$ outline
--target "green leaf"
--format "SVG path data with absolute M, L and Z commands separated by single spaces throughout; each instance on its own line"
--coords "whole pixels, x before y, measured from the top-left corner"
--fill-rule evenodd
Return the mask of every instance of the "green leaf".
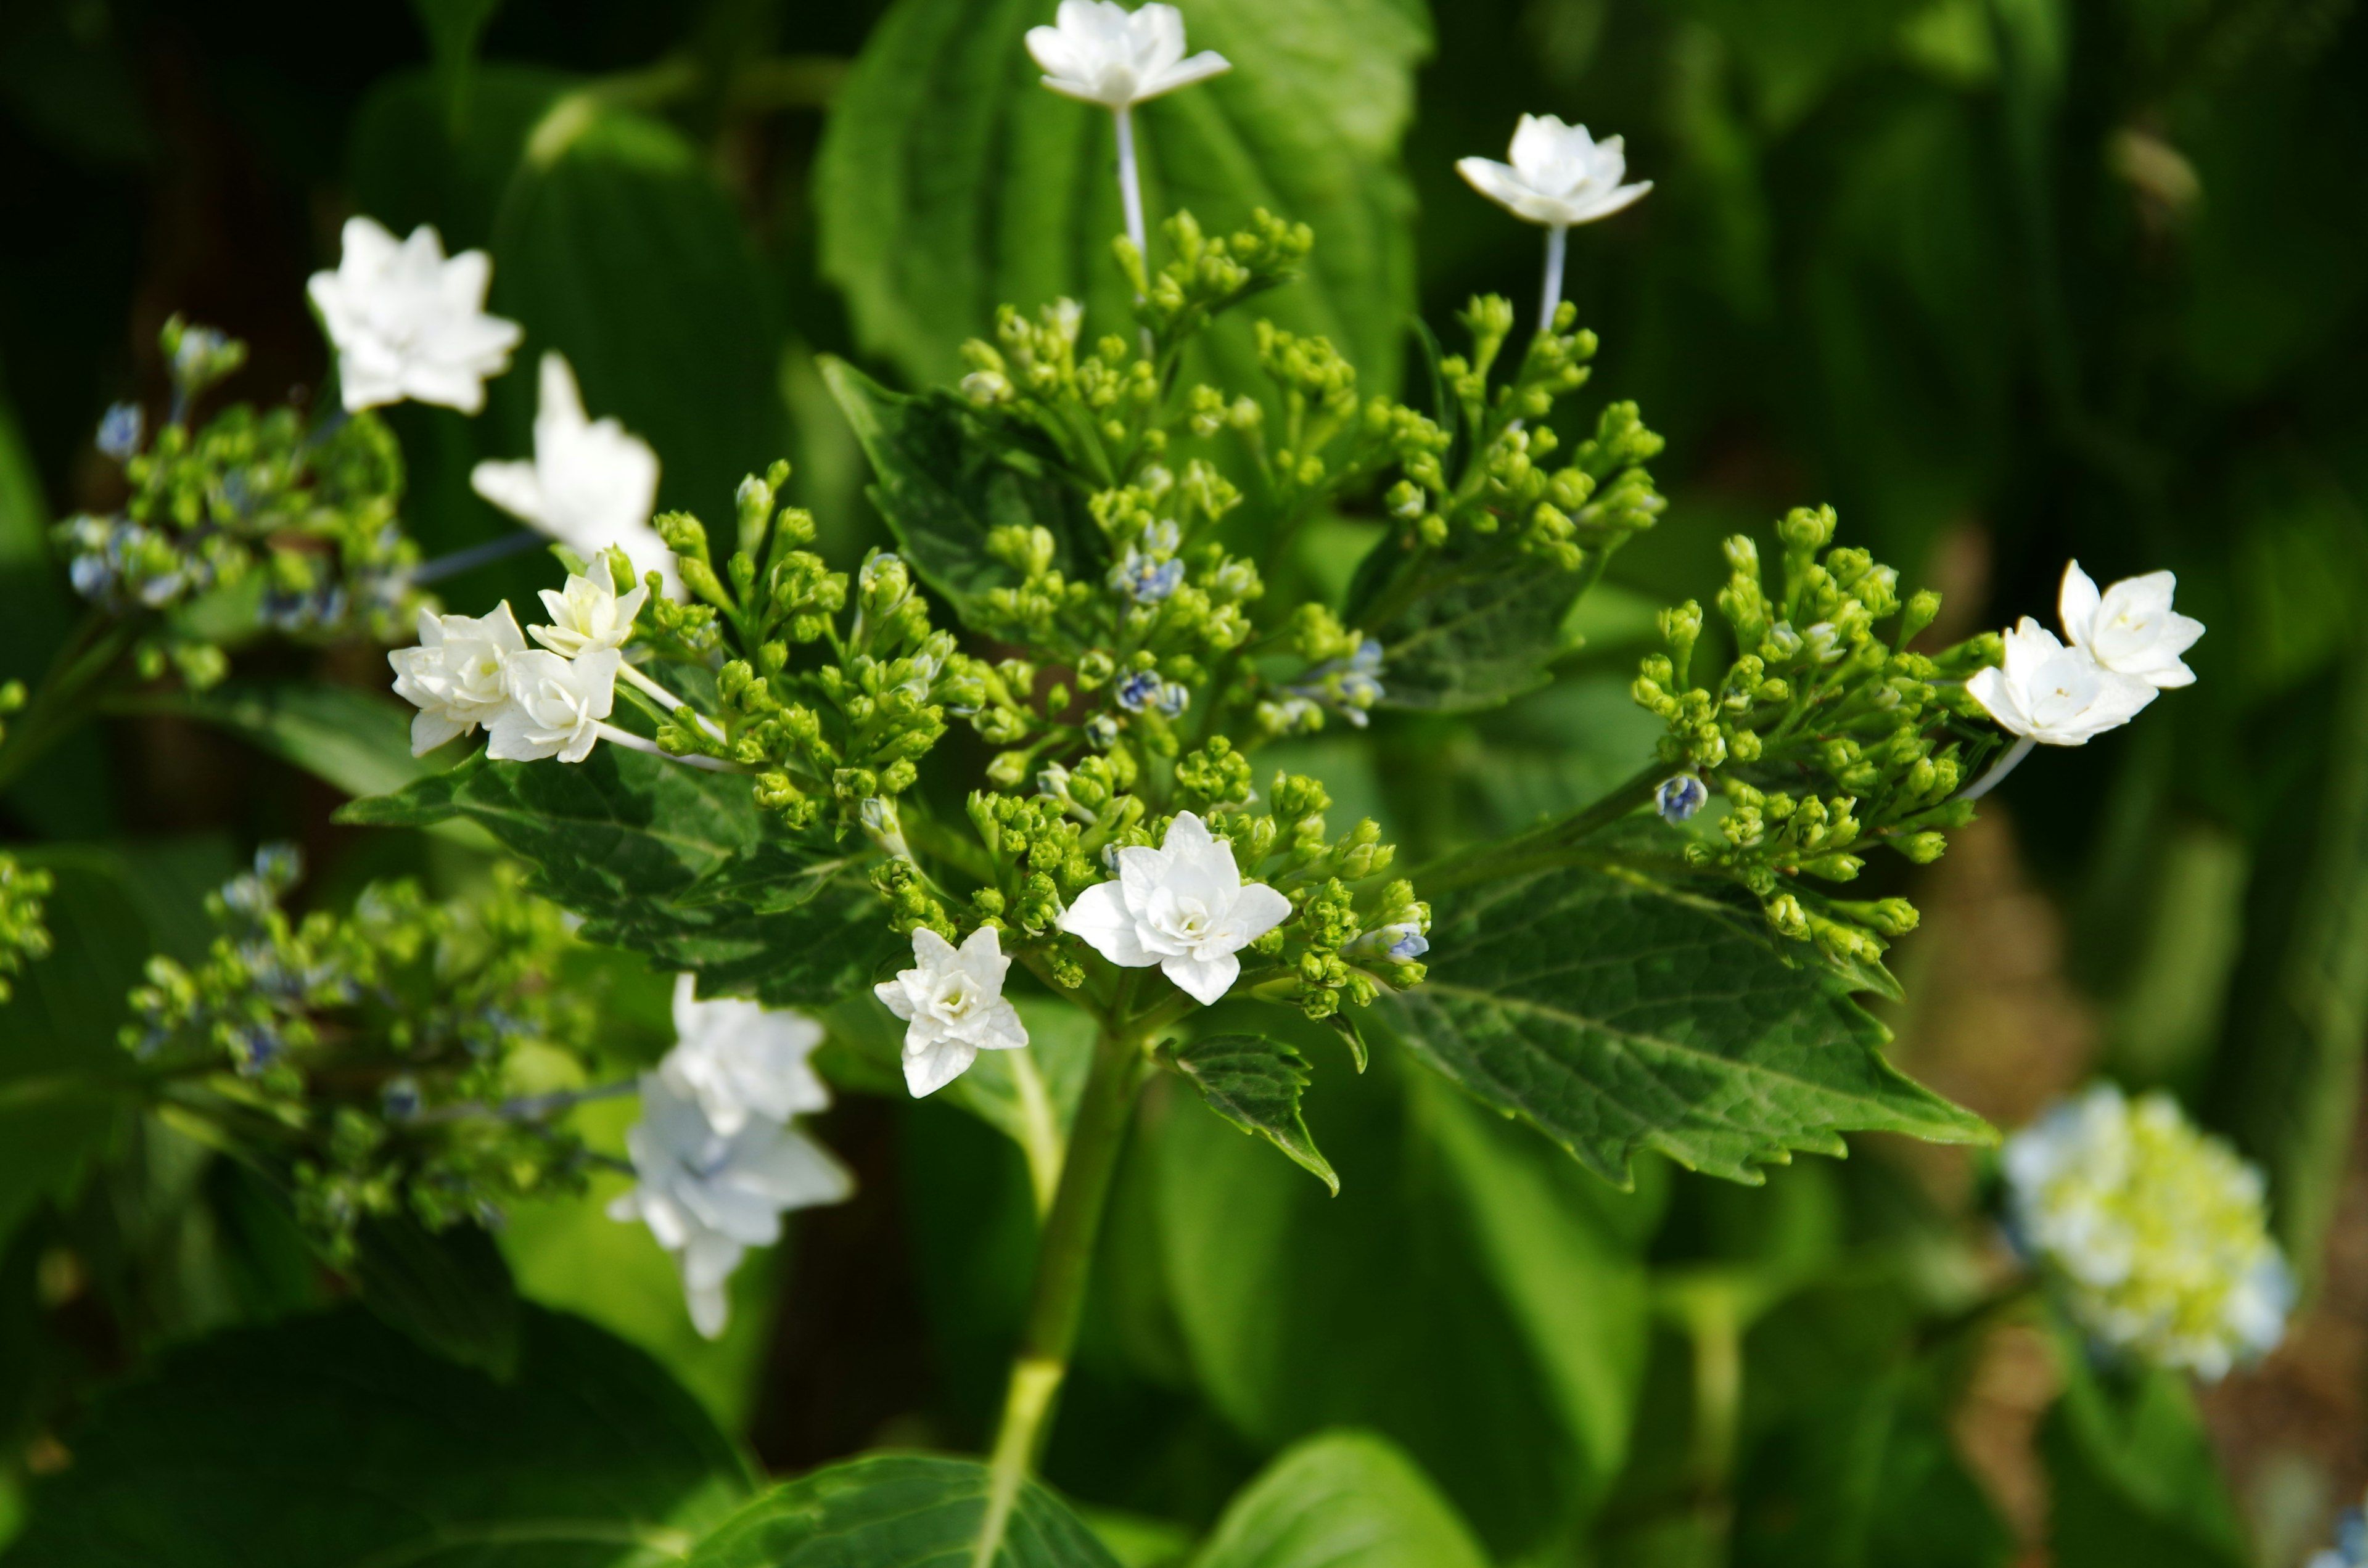
M 362 1564 L 496 1562 L 588 1568 L 673 1559 L 749 1494 L 749 1474 L 733 1446 L 646 1356 L 578 1320 L 529 1308 L 522 1313 L 517 1378 L 507 1385 L 428 1354 L 358 1308 L 222 1334 L 180 1349 L 99 1399 L 87 1419 L 66 1436 L 75 1463 L 33 1491 L 29 1526 L 2 1562 L 25 1568 L 166 1561 L 184 1568 L 362 1568 Z
M 2187 1381 L 2176 1373 L 2131 1368 L 2101 1372 L 2091 1366 L 2085 1346 L 2068 1334 L 2060 1340 L 2057 1360 L 2065 1368 L 2065 1392 L 2042 1423 L 2039 1448 L 2049 1477 L 2051 1558 L 2063 1568 L 2235 1568 L 2248 1561 L 2235 1513 Z
M 447 121 L 457 139 L 467 119 L 478 46 L 483 32 L 499 7 L 500 0 L 413 0 L 413 6 L 429 38 L 439 90 L 444 100 Z
M 1123 228 L 1112 171 L 1113 131 L 1109 114 L 1046 92 L 1019 41 L 1028 26 L 1053 19 L 1048 0 L 899 0 L 873 31 L 832 113 L 816 172 L 824 271 L 845 290 L 860 341 L 894 359 L 915 383 L 942 382 L 960 373 L 959 343 L 988 330 L 998 303 L 1032 311 L 1064 294 L 1088 304 L 1088 335 L 1126 330 L 1131 302 L 1109 246 Z M 1360 369 L 1363 391 L 1392 392 L 1402 366 L 1401 324 L 1413 305 L 1410 194 L 1395 157 L 1412 108 L 1412 70 L 1430 46 L 1419 11 L 1391 0 L 1305 0 L 1285 6 L 1247 0 L 1190 0 L 1183 7 L 1192 47 L 1217 50 L 1242 68 L 1135 109 L 1150 219 L 1188 207 L 1212 233 L 1236 228 L 1257 206 L 1313 224 L 1320 237 L 1305 283 L 1261 300 L 1258 312 L 1294 332 L 1325 334 Z M 1223 323 L 1212 343 L 1223 380 L 1243 387 L 1259 384 L 1247 319 Z
M 1271 1451 L 1326 1426 L 1369 1426 L 1406 1448 L 1501 1559 L 1544 1560 L 1573 1539 L 1622 1463 L 1645 1358 L 1647 1300 L 1636 1247 L 1650 1226 L 1649 1198 L 1614 1193 L 1539 1140 L 1479 1109 L 1381 1041 L 1368 1074 L 1329 1075 L 1305 1112 L 1315 1136 L 1349 1179 L 1334 1198 L 1212 1118 L 1154 1099 L 1140 1123 L 1153 1187 L 1160 1273 L 1190 1377 L 1210 1406 L 1252 1447 Z
M 986 1468 L 974 1460 L 916 1455 L 880 1455 L 827 1467 L 774 1489 L 747 1506 L 708 1536 L 689 1558 L 689 1568 L 946 1568 L 967 1563 L 985 1510 L 989 1479 Z M 993 1568 L 1117 1568 L 1109 1553 L 1081 1521 L 1053 1495 L 1030 1482 L 1020 1493 Z
M 1420 586 L 1409 602 L 1376 624 L 1365 619 L 1376 599 L 1384 598 L 1395 548 L 1386 539 L 1368 558 L 1352 590 L 1348 619 L 1383 644 L 1384 706 L 1453 713 L 1494 707 L 1549 682 L 1551 663 L 1572 646 L 1563 629 L 1581 585 L 1579 576 L 1493 542 L 1450 552 L 1421 566 Z
M 816 1006 L 837 999 L 861 985 L 896 946 L 878 899 L 853 859 L 786 840 L 752 801 L 745 776 L 707 772 L 630 749 L 603 745 L 582 764 L 491 762 L 482 756 L 392 794 L 350 802 L 337 820 L 365 825 L 427 826 L 457 817 L 480 824 L 534 869 L 536 890 L 586 917 L 586 937 L 643 953 L 668 967 L 699 972 L 703 994 L 746 993 L 772 1006 Z
M 431 1233 L 407 1214 L 366 1219 L 357 1230 L 357 1252 L 349 1272 L 366 1305 L 381 1319 L 432 1353 L 507 1381 L 516 1372 L 519 1337 L 518 1302 L 509 1270 L 493 1238 L 476 1225 L 459 1224 L 440 1233 Z
M 929 585 L 948 599 L 965 621 L 974 621 L 982 601 L 992 587 L 1019 585 L 1020 574 L 986 554 L 989 530 L 1001 526 L 1044 527 L 1055 540 L 1054 567 L 1072 573 L 1079 507 L 1077 496 L 1030 454 L 988 439 L 974 418 L 946 395 L 914 396 L 890 392 L 834 356 L 818 358 L 823 376 L 872 465 L 876 480 L 867 493 L 894 531 L 901 552 Z
M 1400 1448 L 1367 1432 L 1331 1432 L 1305 1440 L 1280 1456 L 1234 1498 L 1192 1568 L 1487 1568 L 1487 1559 L 1453 1509 Z
M 409 710 L 350 687 L 317 683 L 233 680 L 205 691 L 184 690 L 142 697 L 124 705 L 131 711 L 177 715 L 221 728 L 355 797 L 392 792 L 440 769 L 438 763 L 410 755 Z
M 1383 1004 L 1416 1053 L 1484 1104 L 1525 1119 L 1603 1178 L 1624 1186 L 1636 1151 L 1656 1148 L 1687 1167 L 1751 1184 L 1762 1179 L 1755 1165 L 1787 1160 L 1792 1150 L 1845 1154 L 1842 1131 L 1897 1131 L 1936 1142 L 1981 1142 L 1993 1136 L 1986 1123 L 1901 1075 L 1881 1054 L 1888 1032 L 1849 998 L 1841 983 L 1806 958 L 1784 951 L 1755 911 L 1622 871 L 1567 866 L 1472 888 L 1436 901 L 1427 983 Z
M 1305 1058 L 1290 1044 L 1253 1035 L 1225 1034 L 1203 1038 L 1173 1053 L 1174 1063 L 1199 1090 L 1206 1105 L 1222 1119 L 1245 1132 L 1263 1137 L 1296 1164 L 1319 1177 L 1335 1195 L 1341 1186 L 1336 1172 L 1313 1143 L 1301 1112 L 1301 1097 L 1312 1076 Z

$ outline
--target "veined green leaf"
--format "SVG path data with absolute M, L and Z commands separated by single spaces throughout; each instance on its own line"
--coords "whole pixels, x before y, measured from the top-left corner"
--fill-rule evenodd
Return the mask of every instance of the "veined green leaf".
M 507 1381 L 516 1371 L 519 1334 L 518 1301 L 507 1266 L 492 1237 L 475 1224 L 459 1224 L 440 1233 L 430 1233 L 408 1213 L 366 1219 L 358 1230 L 356 1257 L 349 1272 L 367 1306 L 381 1319 L 435 1354 Z
M 1192 1082 L 1212 1111 L 1241 1131 L 1264 1138 L 1296 1164 L 1315 1176 L 1336 1195 L 1340 1186 L 1337 1173 L 1314 1144 L 1301 1112 L 1301 1097 L 1311 1078 L 1306 1059 L 1290 1044 L 1255 1035 L 1224 1034 L 1202 1038 L 1174 1052 L 1175 1065 Z
M 974 1460 L 918 1455 L 878 1455 L 827 1467 L 773 1489 L 720 1525 L 689 1556 L 688 1568 L 952 1568 L 967 1562 L 985 1510 L 989 1482 L 987 1468 Z M 1031 1483 L 1022 1488 L 993 1568 L 1116 1568 L 1116 1562 L 1082 1522 L 1052 1494 Z
M 820 358 L 822 375 L 857 435 L 877 478 L 867 493 L 894 532 L 904 558 L 969 621 L 991 588 L 1019 585 L 1020 575 L 986 553 L 989 530 L 1001 526 L 1044 527 L 1055 540 L 1054 567 L 1073 571 L 1075 527 L 1082 515 L 1078 498 L 1058 477 L 1032 464 L 1027 454 L 988 440 L 973 418 L 945 394 L 915 396 L 893 392 L 834 357 Z
M 1359 1432 L 1327 1432 L 1304 1441 L 1280 1456 L 1234 1498 L 1192 1568 L 1487 1568 L 1488 1560 L 1461 1518 L 1403 1450 L 1379 1436 Z
M 1384 644 L 1383 705 L 1455 713 L 1497 706 L 1550 681 L 1550 663 L 1571 646 L 1563 628 L 1581 585 L 1578 575 L 1556 570 L 1552 563 L 1500 547 L 1486 547 L 1461 559 L 1441 561 L 1427 569 L 1438 581 L 1383 623 L 1361 628 Z M 1384 558 L 1394 548 L 1386 539 L 1373 555 Z
M 1605 1179 L 1626 1185 L 1636 1151 L 1655 1148 L 1691 1168 L 1751 1184 L 1761 1179 L 1756 1165 L 1787 1160 L 1793 1150 L 1844 1154 L 1843 1131 L 1892 1130 L 1939 1142 L 1975 1142 L 1994 1136 L 1984 1121 L 1908 1080 L 1881 1055 L 1887 1034 L 1822 967 L 1782 952 L 1755 913 L 1623 871 L 1566 866 L 1476 887 L 1439 901 L 1425 984 L 1392 997 L 1384 1006 L 1417 1053 L 1483 1103 L 1527 1120 Z
M 860 338 L 923 385 L 960 374 L 957 350 L 964 336 L 985 334 L 1001 302 L 1030 312 L 1062 295 L 1087 302 L 1088 335 L 1127 331 L 1131 302 L 1109 246 L 1121 229 L 1109 114 L 1045 92 L 1019 40 L 1028 26 L 1053 19 L 1050 0 L 899 0 L 872 33 L 831 117 L 816 176 L 825 270 L 846 292 Z M 1246 67 L 1135 110 L 1151 222 L 1187 207 L 1212 233 L 1237 228 L 1257 206 L 1313 225 L 1320 238 L 1304 284 L 1262 299 L 1257 312 L 1292 332 L 1325 334 L 1359 367 L 1366 392 L 1394 391 L 1404 355 L 1400 324 L 1413 305 L 1410 191 L 1395 165 L 1396 146 L 1412 112 L 1412 70 L 1430 46 L 1419 12 L 1392 0 L 1190 0 L 1182 6 L 1193 48 L 1215 50 Z M 1212 343 L 1222 379 L 1245 387 L 1260 384 L 1247 319 L 1221 324 Z M 1153 236 L 1153 265 L 1165 258 L 1165 242 Z
M 75 1463 L 33 1491 L 29 1526 L 1 1562 L 28 1568 L 163 1561 L 196 1568 L 353 1568 L 396 1563 L 529 1562 L 553 1568 L 601 1568 L 679 1558 L 700 1533 L 748 1495 L 751 1479 L 733 1445 L 647 1356 L 578 1320 L 529 1308 L 521 1313 L 517 1377 L 509 1384 L 433 1357 L 358 1307 L 217 1335 L 168 1355 L 157 1368 L 102 1397 L 87 1420 L 68 1435 Z
M 751 799 L 745 777 L 700 771 L 624 747 L 603 746 L 581 764 L 491 762 L 481 756 L 394 793 L 348 803 L 338 820 L 370 825 L 426 826 L 457 817 L 478 824 L 534 869 L 536 889 L 586 918 L 585 936 L 700 974 L 702 994 L 746 993 L 772 1006 L 820 1006 L 854 991 L 895 947 L 876 896 L 857 865 L 836 851 L 803 849 L 778 834 Z

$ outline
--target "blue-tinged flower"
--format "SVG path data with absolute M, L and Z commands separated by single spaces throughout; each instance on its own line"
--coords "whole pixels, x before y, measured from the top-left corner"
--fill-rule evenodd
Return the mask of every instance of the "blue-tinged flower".
M 2360 1506 L 2343 1510 L 2337 1522 L 2335 1546 L 2313 1555 L 2305 1568 L 2368 1568 L 2368 1516 Z
M 1349 660 L 1330 660 L 1310 670 L 1300 681 L 1283 687 L 1292 698 L 1338 713 L 1355 727 L 1363 728 L 1369 722 L 1367 711 L 1385 696 L 1385 688 L 1379 676 L 1383 667 L 1383 648 L 1377 639 L 1364 638 Z
M 1120 727 L 1117 722 L 1107 714 L 1096 713 L 1087 719 L 1083 726 L 1084 735 L 1088 744 L 1100 750 L 1106 751 L 1117 744 L 1120 734 Z
M 1126 593 L 1139 604 L 1154 604 L 1167 598 L 1182 585 L 1185 575 L 1185 563 L 1176 559 L 1158 560 L 1131 546 L 1123 559 L 1113 566 L 1109 578 L 1112 586 Z
M 1171 719 L 1178 717 L 1189 708 L 1190 697 L 1189 689 L 1181 684 L 1170 681 L 1163 681 L 1154 700 L 1157 710 L 1162 715 Z
M 126 460 L 139 451 L 144 438 L 144 412 L 137 403 L 122 402 L 111 405 L 106 412 L 97 427 L 96 445 L 102 453 L 119 461 Z
M 1664 820 L 1673 824 L 1682 823 L 1691 818 L 1707 801 L 1708 792 L 1703 781 L 1691 774 L 1678 774 L 1664 781 L 1655 792 L 1656 808 Z
M 1166 684 L 1154 670 L 1138 670 L 1130 673 L 1119 683 L 1115 694 L 1121 706 L 1132 712 L 1142 712 L 1160 700 Z

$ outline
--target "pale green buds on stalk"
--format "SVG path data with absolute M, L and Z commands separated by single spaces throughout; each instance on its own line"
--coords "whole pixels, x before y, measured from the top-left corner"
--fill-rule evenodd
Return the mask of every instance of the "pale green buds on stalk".
M 27 964 L 45 958 L 52 949 L 51 937 L 43 922 L 44 901 L 54 890 L 54 878 L 45 869 L 26 868 L 11 856 L 0 854 L 0 1005 L 9 1001 L 14 990 L 8 977 L 20 972 Z

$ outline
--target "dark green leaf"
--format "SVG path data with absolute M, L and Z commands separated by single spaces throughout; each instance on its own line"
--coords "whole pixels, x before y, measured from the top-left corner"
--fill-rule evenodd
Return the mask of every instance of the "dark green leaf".
M 803 848 L 780 835 L 751 799 L 745 776 L 705 772 L 627 748 L 604 745 L 582 764 L 489 762 L 482 756 L 393 794 L 350 802 L 338 820 L 370 825 L 426 826 L 458 817 L 479 824 L 534 869 L 536 889 L 586 917 L 586 937 L 643 953 L 665 966 L 700 973 L 702 994 L 750 994 L 772 1006 L 814 1006 L 837 999 L 862 984 L 895 945 L 876 894 L 853 863 L 835 852 Z
M 1054 567 L 1074 571 L 1073 533 L 1080 508 L 1074 492 L 1025 454 L 987 439 L 974 419 L 947 396 L 909 396 L 888 391 L 836 358 L 821 358 L 821 373 L 859 438 L 877 478 L 868 494 L 894 533 L 905 559 L 969 621 L 990 588 L 1018 585 L 1020 574 L 986 554 L 987 533 L 998 526 L 1043 526 L 1055 539 Z
M 1754 1167 L 1800 1150 L 1844 1154 L 1843 1131 L 1896 1131 L 1940 1142 L 1977 1142 L 1992 1136 L 1985 1122 L 1909 1081 L 1883 1058 L 1886 1032 L 1818 965 L 1782 950 L 1756 912 L 1623 872 L 1570 866 L 1462 891 L 1437 903 L 1427 983 L 1384 1004 L 1417 1054 L 1486 1105 L 1527 1120 L 1605 1179 L 1625 1184 L 1635 1151 L 1655 1148 L 1689 1167 L 1748 1183 L 1762 1179 Z
M 365 1302 L 379 1317 L 435 1354 L 507 1381 L 515 1373 L 518 1351 L 518 1301 L 507 1266 L 493 1239 L 476 1225 L 458 1224 L 440 1233 L 431 1233 L 407 1214 L 366 1219 L 357 1230 L 357 1252 L 349 1272 Z
M 1486 1568 L 1488 1561 L 1457 1514 L 1404 1452 L 1386 1439 L 1366 1433 L 1331 1432 L 1305 1440 L 1279 1457 L 1232 1501 L 1193 1568 Z
M 1019 41 L 1028 25 L 1052 20 L 1048 0 L 900 0 L 872 33 L 831 117 L 816 176 L 825 271 L 846 290 L 860 337 L 923 384 L 958 375 L 960 342 L 986 331 L 1000 302 L 1031 311 L 1063 294 L 1088 304 L 1087 335 L 1125 331 L 1131 305 L 1109 247 L 1122 225 L 1113 177 L 1113 132 L 1109 114 L 1046 92 Z M 1258 311 L 1292 331 L 1326 334 L 1360 369 L 1364 391 L 1392 391 L 1403 358 L 1401 326 L 1412 302 L 1411 199 L 1395 156 L 1412 106 L 1412 69 L 1430 45 L 1419 13 L 1392 0 L 1307 0 L 1283 7 L 1249 0 L 1193 0 L 1183 7 L 1192 47 L 1217 50 L 1241 68 L 1135 110 L 1151 221 L 1182 206 L 1215 233 L 1238 226 L 1257 206 L 1313 224 L 1319 237 L 1306 283 L 1260 300 Z M 1222 325 L 1214 345 L 1223 379 L 1245 387 L 1258 384 L 1247 321 Z M 1165 243 L 1154 235 L 1152 262 L 1165 259 Z
M 578 1320 L 529 1308 L 522 1312 L 517 1378 L 507 1385 L 432 1356 L 357 1308 L 224 1334 L 170 1354 L 144 1376 L 102 1397 L 87 1420 L 66 1436 L 74 1464 L 33 1492 L 29 1526 L 3 1560 L 16 1568 L 168 1562 L 184 1568 L 351 1568 L 395 1563 L 599 1568 L 677 1558 L 749 1493 L 749 1475 L 733 1446 L 648 1357 Z
M 967 1563 L 987 1506 L 988 1471 L 975 1460 L 916 1455 L 881 1455 L 833 1465 L 776 1488 L 742 1509 L 706 1538 L 689 1558 L 689 1568 L 950 1568 Z M 1005 1540 L 993 1561 L 995 1568 L 1116 1568 L 1115 1562 L 1080 1520 L 1055 1498 L 1033 1483 L 1025 1485 L 1014 1508 Z
M 1311 1078 L 1305 1057 L 1287 1043 L 1255 1035 L 1225 1034 L 1203 1038 L 1173 1053 L 1176 1066 L 1196 1085 L 1209 1109 L 1243 1131 L 1263 1137 L 1295 1163 L 1317 1176 L 1337 1195 L 1339 1178 L 1310 1138 L 1301 1112 L 1301 1097 Z
M 443 98 L 448 123 L 457 136 L 466 122 L 480 37 L 500 6 L 500 0 L 414 0 L 414 8 L 429 38 L 439 89 Z
M 2175 1373 L 2130 1368 L 2099 1371 L 2076 1338 L 2066 1335 L 2057 1356 L 2066 1371 L 2065 1393 L 2042 1424 L 2039 1445 L 2050 1482 L 2051 1556 L 2061 1568 L 2236 1568 L 2248 1561 L 2237 1518 L 2186 1381 Z
M 225 730 L 353 796 L 370 796 L 393 791 L 439 769 L 438 762 L 412 756 L 409 740 L 410 710 L 352 687 L 318 683 L 230 681 L 206 691 L 185 690 L 141 698 L 131 706 L 135 711 L 176 714 Z
M 1580 585 L 1577 574 L 1557 571 L 1552 563 L 1499 548 L 1427 565 L 1424 589 L 1402 609 L 1379 624 L 1362 623 L 1360 611 L 1352 606 L 1350 619 L 1384 644 L 1383 703 L 1392 707 L 1452 712 L 1494 707 L 1549 681 L 1551 662 L 1569 648 L 1563 625 Z M 1373 554 L 1385 559 L 1394 547 L 1386 540 Z

